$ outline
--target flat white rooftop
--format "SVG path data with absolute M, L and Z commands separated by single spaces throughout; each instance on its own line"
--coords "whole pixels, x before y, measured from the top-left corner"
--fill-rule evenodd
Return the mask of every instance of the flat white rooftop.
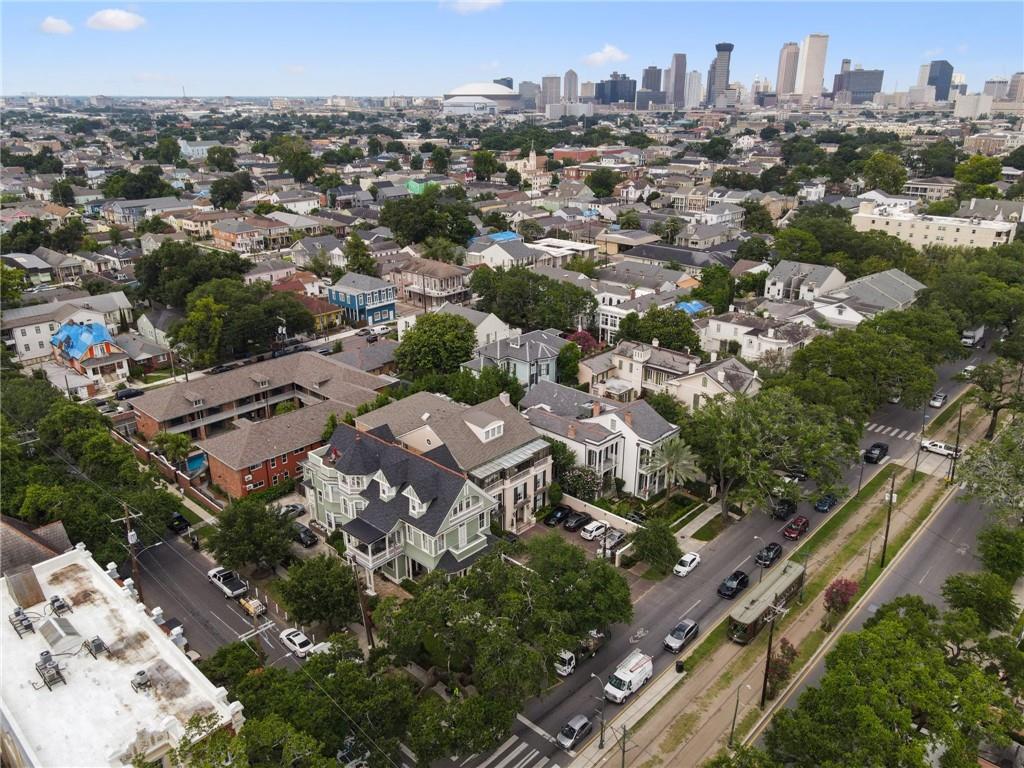
M 17 606 L 14 595 L 31 593 L 34 585 L 26 573 L 0 579 L 0 706 L 4 764 L 69 768 L 130 765 L 133 752 L 142 751 L 150 761 L 159 757 L 182 738 L 187 721 L 195 715 L 217 714 L 221 723 L 242 726 L 241 705 L 226 703 L 226 692 L 209 681 L 122 586 L 105 573 L 84 548 L 77 548 L 32 567 L 43 599 L 22 607 L 36 629 L 20 637 L 8 618 Z M 68 602 L 73 611 L 62 616 L 80 637 L 73 635 L 50 644 L 41 629 L 44 618 L 54 615 L 47 601 L 56 594 Z M 66 683 L 47 688 L 36 668 L 42 651 L 51 651 Z M 98 636 L 110 649 L 94 658 L 81 644 Z M 150 686 L 133 690 L 133 675 L 145 670 Z

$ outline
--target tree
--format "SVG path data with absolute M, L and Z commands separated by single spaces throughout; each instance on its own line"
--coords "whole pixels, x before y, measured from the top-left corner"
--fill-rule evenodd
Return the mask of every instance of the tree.
M 588 467 L 573 465 L 562 472 L 559 481 L 565 493 L 585 501 L 591 501 L 595 499 L 601 490 L 601 479 L 594 470 Z
M 431 168 L 435 173 L 442 174 L 446 174 L 449 166 L 449 153 L 442 147 L 436 147 L 431 150 L 430 159 Z
M 136 173 L 123 170 L 116 171 L 108 176 L 102 187 L 104 194 L 109 198 L 118 197 L 133 199 L 143 199 L 164 196 L 174 196 L 177 192 L 162 176 L 162 169 L 158 166 L 145 166 Z
M 478 296 L 477 309 L 495 314 L 505 322 L 515 327 L 530 329 L 545 329 L 550 328 L 575 330 L 587 324 L 596 306 L 596 302 L 590 291 L 581 287 L 553 280 L 522 267 L 492 269 L 484 266 L 474 269 L 470 279 L 470 290 Z
M 346 241 L 344 249 L 348 271 L 360 274 L 377 277 L 378 273 L 378 266 L 377 262 L 364 241 L 357 232 L 353 231 Z
M 446 374 L 457 371 L 463 363 L 470 359 L 477 345 L 475 330 L 469 321 L 459 316 L 442 313 L 428 313 L 419 317 L 415 325 L 405 333 L 401 342 L 395 351 L 395 359 L 400 371 L 411 379 L 432 373 Z
M 736 256 L 737 259 L 744 259 L 757 262 L 764 262 L 768 260 L 770 256 L 770 250 L 765 240 L 756 236 L 741 242 L 737 249 Z
M 263 667 L 266 657 L 259 643 L 233 642 L 219 647 L 213 655 L 201 660 L 199 666 L 202 672 L 217 686 L 223 686 L 232 691 L 245 676 Z
M 457 245 L 444 237 L 437 236 L 437 237 L 432 236 L 427 238 L 424 243 L 423 258 L 453 264 L 461 264 L 464 260 L 464 250 Z
M 531 219 L 525 219 L 518 224 L 518 234 L 527 242 L 532 242 L 544 236 L 544 231 L 541 225 Z
M 790 677 L 792 666 L 797 656 L 797 650 L 786 638 L 782 638 L 777 647 L 772 653 L 768 663 L 767 673 L 768 683 L 768 689 L 767 694 L 769 699 L 774 699 L 778 692 Z
M 66 180 L 55 180 L 51 186 L 51 200 L 56 204 L 70 207 L 75 205 L 75 198 L 73 189 L 71 183 Z
M 977 615 L 983 628 L 987 631 L 997 630 L 1004 631 L 1012 628 L 1021 609 L 1014 600 L 1012 584 L 1007 582 L 1001 575 L 987 571 L 973 573 L 960 573 L 950 576 L 942 586 L 942 595 L 951 608 L 958 610 L 972 609 Z
M 423 156 L 420 154 L 414 154 L 410 160 L 410 169 L 418 171 L 423 169 L 424 163 Z
M 338 416 L 334 413 L 330 413 L 328 417 L 323 431 L 321 435 L 321 440 L 326 442 L 331 438 L 338 426 L 339 422 Z
M 825 628 L 831 630 L 834 618 L 846 612 L 859 589 L 859 584 L 855 581 L 849 579 L 837 578 L 825 589 L 824 600 L 824 606 L 826 610 L 826 616 L 824 622 Z
M 562 347 L 557 356 L 556 365 L 556 376 L 559 383 L 574 387 L 578 384 L 578 373 L 579 363 L 582 355 L 579 347 L 574 342 L 569 342 Z
M 872 329 L 882 334 L 898 335 L 911 341 L 929 364 L 933 366 L 962 357 L 963 351 L 957 326 L 949 313 L 940 307 L 927 307 L 914 306 L 905 310 L 884 312 L 865 322 L 863 327 Z
M 217 561 L 225 567 L 237 569 L 248 565 L 274 567 L 287 555 L 292 537 L 292 522 L 268 507 L 267 503 L 257 495 L 244 497 L 234 501 L 222 511 L 209 541 L 210 547 Z
M 990 441 L 970 448 L 960 468 L 960 477 L 971 493 L 993 508 L 996 519 L 1008 525 L 1018 525 L 1024 522 L 1024 516 L 1019 508 L 1020 501 L 1024 496 L 1024 421 L 1018 419 L 1008 424 Z
M 732 148 L 732 143 L 726 138 L 719 136 L 715 136 L 700 146 L 700 151 L 702 155 L 710 160 L 717 161 L 725 160 L 731 154 Z
M 274 415 L 277 416 L 283 415 L 297 410 L 298 406 L 292 401 L 283 401 L 274 406 Z
M 954 178 L 964 184 L 985 185 L 998 181 L 1002 174 L 1002 161 L 998 158 L 990 158 L 983 155 L 973 155 L 967 161 L 957 164 L 954 171 Z
M 586 176 L 585 183 L 597 198 L 607 198 L 612 196 L 616 186 L 624 180 L 623 175 L 610 168 L 599 168 Z
M 817 239 L 810 233 L 794 226 L 789 226 L 780 233 L 775 240 L 775 248 L 780 258 L 793 261 L 813 263 L 819 263 L 822 253 L 822 249 Z
M 806 404 L 787 389 L 772 387 L 753 397 L 738 395 L 728 399 L 721 396 L 710 399 L 689 416 L 685 430 L 698 457 L 698 466 L 717 484 L 724 517 L 727 513 L 731 496 L 738 490 L 741 501 L 762 501 L 779 492 L 778 471 L 800 467 L 822 488 L 836 486 L 843 468 L 851 462 L 855 453 L 857 431 L 837 429 L 835 414 L 827 406 Z
M 1024 573 L 1024 528 L 1012 528 L 999 524 L 988 526 L 980 531 L 977 538 L 980 559 L 985 569 L 1000 576 L 1009 584 L 1014 584 Z
M 862 175 L 867 186 L 871 189 L 879 189 L 891 195 L 896 195 L 900 194 L 907 179 L 907 171 L 899 157 L 888 152 L 876 151 L 864 163 L 862 170 Z
M 4 309 L 16 307 L 20 305 L 23 292 L 28 286 L 25 272 L 19 269 L 0 264 L 0 304 Z
M 553 465 L 552 470 L 553 478 L 560 479 L 567 470 L 575 465 L 575 455 L 572 450 L 564 443 L 549 437 L 545 437 L 551 448 L 552 461 Z
M 639 560 L 646 562 L 653 570 L 667 574 L 678 561 L 682 554 L 679 544 L 671 528 L 670 521 L 664 518 L 655 517 L 649 519 L 630 536 L 633 546 L 632 554 Z
M 359 618 L 358 583 L 350 567 L 339 558 L 320 555 L 310 559 L 303 560 L 289 569 L 288 578 L 280 582 L 278 586 L 282 600 L 296 620 L 302 623 L 322 622 L 330 629 L 340 629 Z
M 704 763 L 704 768 L 783 768 L 773 760 L 767 752 L 755 746 L 750 747 L 738 745 L 736 750 L 730 754 L 726 752 L 721 752 L 708 762 Z
M 667 486 L 671 490 L 681 487 L 684 483 L 697 479 L 699 475 L 695 454 L 688 444 L 679 436 L 662 441 L 652 453 L 647 463 L 648 472 L 664 473 Z
M 518 188 L 522 180 L 521 174 L 516 169 L 509 169 L 505 175 L 505 181 L 509 186 Z
M 217 145 L 209 148 L 205 159 L 207 166 L 214 170 L 225 172 L 232 172 L 236 170 L 235 161 L 237 157 L 237 152 L 234 148 Z
M 745 201 L 740 204 L 744 209 L 743 224 L 743 228 L 751 232 L 771 234 L 775 232 L 775 225 L 770 213 L 762 204 L 751 201 Z
M 580 349 L 583 356 L 586 356 L 597 350 L 600 346 L 596 339 L 586 330 L 579 330 L 566 337 L 567 340 L 577 345 Z
M 163 430 L 153 437 L 153 443 L 159 453 L 163 454 L 167 460 L 173 467 L 178 468 L 188 457 L 193 442 L 186 433 L 172 433 Z
M 679 422 L 685 416 L 685 409 L 680 402 L 671 395 L 666 392 L 657 392 L 650 394 L 645 394 L 644 399 L 663 419 L 672 424 Z
M 771 141 L 780 135 L 781 131 L 773 126 L 766 126 L 760 130 L 759 135 L 763 141 Z
M 478 181 L 489 181 L 492 175 L 498 172 L 498 162 L 494 153 L 487 150 L 480 150 L 472 154 L 472 167 Z
M 728 268 L 721 265 L 712 265 L 702 270 L 700 278 L 700 286 L 691 292 L 692 297 L 705 301 L 713 307 L 716 314 L 726 313 L 733 301 L 734 291 L 734 281 Z
M 442 237 L 462 246 L 477 232 L 469 217 L 476 215 L 476 211 L 461 194 L 453 190 L 444 190 L 432 185 L 421 194 L 386 202 L 381 212 L 380 223 L 392 230 L 397 241 L 401 244 L 424 242 L 431 237 Z
M 652 307 L 642 316 L 630 312 L 621 322 L 616 340 L 624 339 L 651 343 L 658 338 L 659 346 L 678 351 L 700 349 L 700 344 L 691 320 L 685 312 L 669 308 Z
M 227 765 L 237 768 L 256 768 L 262 766 L 290 766 L 294 768 L 329 768 L 337 762 L 324 756 L 325 747 L 322 743 L 276 714 L 261 718 L 248 718 L 238 734 L 222 727 L 216 714 L 194 716 L 185 726 L 183 739 L 166 755 L 169 763 L 175 765 L 187 765 L 193 768 L 220 768 Z M 136 764 L 141 766 L 146 764 L 140 759 Z
M 633 230 L 640 229 L 641 223 L 638 212 L 634 209 L 620 211 L 617 215 L 617 222 L 622 229 L 629 230 Z
M 999 414 L 1006 409 L 1021 410 L 1024 406 L 1024 398 L 1021 394 L 1019 384 L 1021 372 L 1006 360 L 997 359 L 993 362 L 979 364 L 970 378 L 974 386 L 969 392 L 968 397 L 990 416 L 988 427 L 985 434 L 985 440 L 991 440 L 995 436 Z
M 249 268 L 249 264 L 238 254 L 206 251 L 190 243 L 167 241 L 154 251 L 140 257 L 136 265 L 135 273 L 139 283 L 139 292 L 142 297 L 175 307 L 184 308 L 189 295 L 194 289 L 211 281 L 222 278 L 232 278 L 240 281 L 241 277 Z
M 250 175 L 246 172 L 240 172 L 227 177 L 215 180 L 210 186 L 210 200 L 218 208 L 233 209 L 242 201 L 243 192 L 254 190 Z

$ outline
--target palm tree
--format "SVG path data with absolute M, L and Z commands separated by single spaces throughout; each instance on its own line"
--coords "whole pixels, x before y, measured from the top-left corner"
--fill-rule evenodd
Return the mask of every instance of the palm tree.
M 673 437 L 661 443 L 648 457 L 645 468 L 648 472 L 664 472 L 667 484 L 670 491 L 682 486 L 685 482 L 697 479 L 700 475 L 697 465 L 696 456 L 691 447 L 680 437 Z
M 192 443 L 187 434 L 162 431 L 153 437 L 153 443 L 157 450 L 165 456 L 167 460 L 177 470 L 180 465 L 188 456 Z

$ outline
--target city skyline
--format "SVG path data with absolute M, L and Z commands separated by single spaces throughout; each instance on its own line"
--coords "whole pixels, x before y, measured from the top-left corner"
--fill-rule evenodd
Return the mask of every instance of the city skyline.
M 744 24 L 724 23 L 718 4 L 613 3 L 586 5 L 586 34 L 564 35 L 579 19 L 579 3 L 535 3 L 494 0 L 445 0 L 441 2 L 366 4 L 294 3 L 260 3 L 254 15 L 237 3 L 203 3 L 203 24 L 197 27 L 187 4 L 143 3 L 120 9 L 85 3 L 4 3 L 2 94 L 10 96 L 29 92 L 60 95 L 171 96 L 267 96 L 387 95 L 436 96 L 462 83 L 505 77 L 539 82 L 544 75 L 574 69 L 580 82 L 605 80 L 614 69 L 641 82 L 645 66 L 669 67 L 673 54 L 685 54 L 697 66 L 714 58 L 716 42 L 733 43 L 729 80 L 749 86 L 756 76 L 768 76 L 773 88 L 782 44 L 817 34 L 830 36 L 823 77 L 829 85 L 843 58 L 867 69 L 885 69 L 884 92 L 913 87 L 920 65 L 943 58 L 966 77 L 970 93 L 981 91 L 986 80 L 1013 75 L 1024 58 L 1024 44 L 1018 31 L 1024 24 L 1024 6 L 1011 2 L 970 3 L 971 12 L 1001 15 L 1006 23 L 952 29 L 944 22 L 960 3 L 942 3 L 943 14 L 929 13 L 932 3 L 886 4 L 886 25 L 862 10 L 880 7 L 876 3 L 801 4 L 797 15 L 787 3 L 748 3 L 743 6 Z M 662 20 L 639 45 L 631 42 L 630 25 L 648 10 L 656 10 Z M 456 56 L 424 56 L 424 46 L 447 35 L 458 42 Z M 210 36 L 211 46 L 181 42 L 221 26 L 233 28 L 238 34 Z M 532 44 L 524 49 L 515 29 L 529 30 Z M 378 31 L 375 35 L 345 34 L 364 26 Z

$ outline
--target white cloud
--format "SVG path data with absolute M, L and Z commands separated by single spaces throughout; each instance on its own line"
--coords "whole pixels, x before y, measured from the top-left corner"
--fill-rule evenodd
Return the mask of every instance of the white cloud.
M 43 32 L 48 34 L 65 35 L 69 34 L 74 30 L 69 22 L 64 19 L 51 16 L 47 16 L 41 23 L 39 28 Z
M 465 15 L 477 13 L 499 7 L 503 4 L 504 0 L 441 0 L 441 6 L 461 15 Z
M 305 66 L 298 64 L 285 65 L 284 70 L 287 74 L 296 76 L 304 74 L 306 70 Z
M 589 54 L 583 58 L 584 63 L 590 66 L 596 67 L 612 63 L 626 61 L 630 56 L 614 45 L 606 43 L 600 50 Z
M 90 16 L 86 23 L 89 28 L 99 30 L 124 32 L 134 30 L 144 25 L 146 21 L 140 14 L 120 9 L 104 9 Z

